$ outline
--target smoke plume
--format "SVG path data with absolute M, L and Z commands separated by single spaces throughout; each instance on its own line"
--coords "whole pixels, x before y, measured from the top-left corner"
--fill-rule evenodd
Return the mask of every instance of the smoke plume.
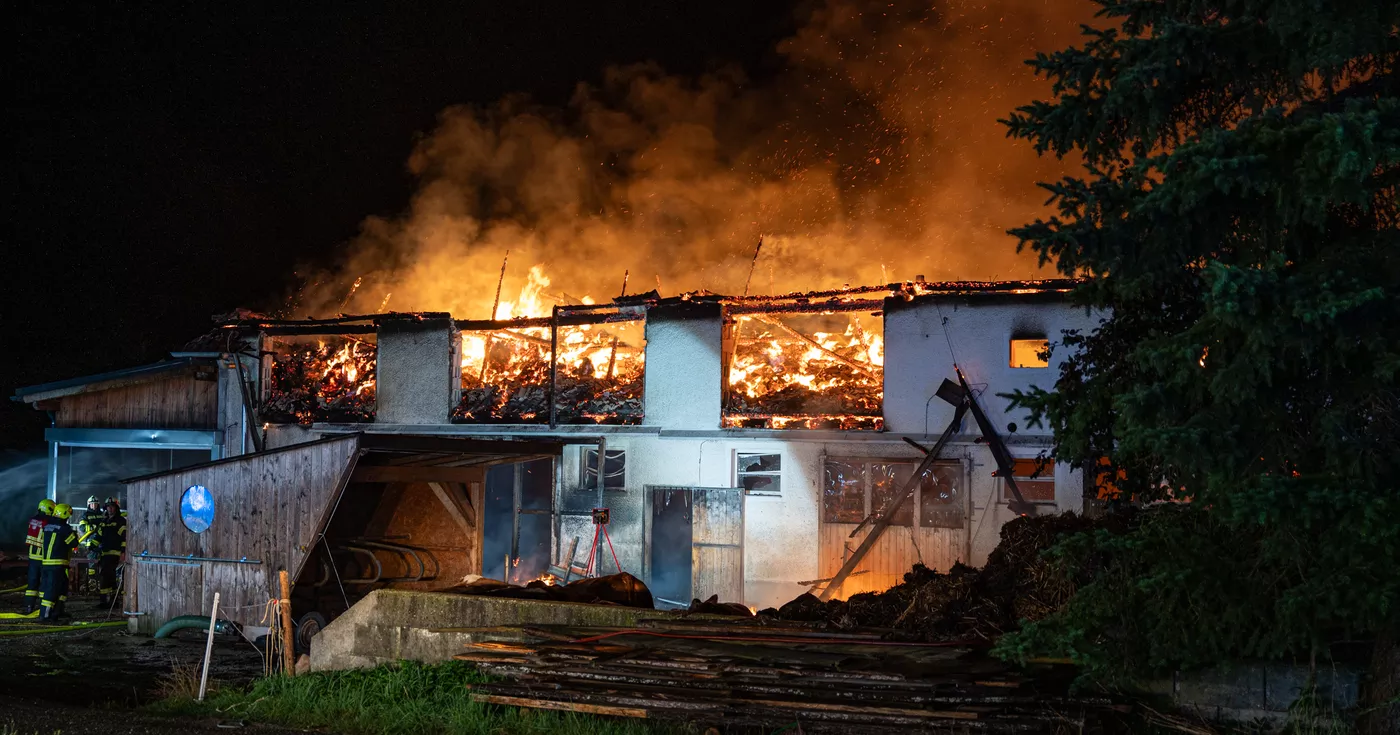
M 0 548 L 11 552 L 23 549 L 22 530 L 26 521 L 34 512 L 39 501 L 45 497 L 46 485 L 47 457 L 42 454 L 31 454 L 7 450 L 0 454 L 0 529 L 4 530 L 0 538 Z
M 580 84 L 566 109 L 545 109 L 523 98 L 508 98 L 488 107 L 450 107 L 407 163 L 420 184 L 405 214 L 368 219 L 341 263 L 301 294 L 293 309 L 299 316 L 390 310 L 442 310 L 463 318 L 488 316 L 503 255 L 510 251 L 505 298 L 518 292 L 530 266 L 543 265 L 553 293 L 605 300 L 619 294 L 626 269 L 633 294 L 658 285 L 666 295 L 699 288 L 730 294 L 744 291 L 758 238 L 764 243 L 749 286 L 750 293 L 780 292 L 914 278 L 1009 278 L 1042 275 L 1032 254 L 1019 254 L 1005 230 L 1041 215 L 1045 196 L 1034 182 L 1055 178 L 1065 165 L 1006 138 L 997 118 L 1049 90 L 1022 62 L 1036 52 L 1066 46 L 1092 14 L 1084 0 L 934 0 L 830 0 L 810 11 L 799 30 L 777 47 L 785 69 L 763 85 L 752 83 L 738 68 L 682 79 L 650 64 L 606 69 L 597 84 Z

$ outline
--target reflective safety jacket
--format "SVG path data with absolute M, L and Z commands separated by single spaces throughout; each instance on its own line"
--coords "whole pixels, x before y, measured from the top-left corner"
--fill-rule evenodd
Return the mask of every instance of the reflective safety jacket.
M 101 511 L 87 510 L 78 524 L 79 543 L 90 548 L 96 547 L 97 543 L 96 533 L 98 524 L 105 518 L 105 514 Z
M 34 560 L 42 560 L 41 541 L 44 526 L 54 519 L 41 512 L 36 512 L 29 520 L 27 529 L 26 544 L 28 551 L 28 558 Z
M 77 543 L 78 535 L 65 520 L 54 518 L 49 518 L 49 523 L 44 526 L 41 538 L 42 563 L 46 566 L 55 565 L 68 565 L 73 546 Z
M 124 552 L 126 545 L 127 519 L 119 515 L 114 517 L 104 517 L 95 522 L 93 535 L 96 540 L 96 546 L 101 556 L 119 556 Z

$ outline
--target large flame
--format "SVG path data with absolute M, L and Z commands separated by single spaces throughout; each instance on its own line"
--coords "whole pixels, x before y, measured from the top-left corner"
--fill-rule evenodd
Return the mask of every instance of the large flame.
M 735 324 L 735 347 L 728 374 L 725 426 L 758 426 L 770 428 L 879 428 L 883 385 L 883 337 L 863 327 L 858 317 L 848 316 L 843 332 L 816 331 L 807 336 L 773 315 L 736 317 Z
M 644 359 L 641 330 L 636 324 L 619 324 L 567 326 L 559 328 L 556 387 L 557 416 L 562 423 L 638 423 L 641 418 L 641 383 Z M 458 421 L 527 423 L 548 421 L 551 336 L 548 328 L 529 327 L 462 333 L 461 382 L 464 394 L 454 416 Z M 551 281 L 540 265 L 532 267 L 517 299 L 500 301 L 495 311 L 496 320 L 550 316 L 555 304 L 576 303 L 590 304 L 595 301 L 587 295 L 575 300 L 546 293 Z

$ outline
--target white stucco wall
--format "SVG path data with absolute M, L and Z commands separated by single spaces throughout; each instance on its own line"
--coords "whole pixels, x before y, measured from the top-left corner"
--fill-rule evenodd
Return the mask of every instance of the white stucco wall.
M 1009 401 L 996 395 L 1034 386 L 1052 389 L 1065 355 L 1063 350 L 1053 349 L 1065 329 L 1089 330 L 1098 325 L 1098 318 L 1088 314 L 1084 308 L 1057 301 L 998 301 L 982 297 L 938 297 L 922 297 L 911 303 L 888 302 L 885 318 L 884 414 L 886 431 L 899 433 L 938 434 L 952 417 L 953 407 L 933 395 L 944 378 L 956 381 L 953 364 L 960 366 L 974 390 L 982 389 L 978 401 L 999 432 L 1005 433 L 1008 422 L 1016 422 L 1019 434 L 1046 434 L 1048 429 L 1028 427 L 1024 410 L 1008 413 Z M 1011 368 L 1009 352 L 1012 334 L 1040 334 L 1052 342 L 1052 356 L 1048 368 Z
M 721 421 L 721 340 L 722 324 L 719 306 L 707 304 L 682 304 L 655 308 L 649 312 L 646 328 L 646 343 L 644 423 L 669 429 L 717 429 Z
M 917 460 L 919 455 L 896 435 L 865 436 L 853 439 L 789 440 L 767 436 L 749 437 L 716 432 L 710 437 L 669 437 L 659 433 L 609 436 L 607 448 L 626 451 L 626 490 L 605 492 L 604 503 L 613 509 L 615 519 L 610 531 L 623 568 L 639 575 L 645 566 L 643 524 L 622 522 L 627 518 L 640 519 L 645 511 L 645 487 L 651 485 L 734 487 L 737 453 L 776 453 L 782 455 L 782 490 L 780 496 L 745 496 L 744 571 L 745 603 L 759 608 L 782 605 L 805 590 L 795 582 L 819 578 L 818 528 L 821 524 L 823 464 L 827 456 L 868 457 Z M 942 457 L 964 463 L 971 510 L 968 531 L 971 565 L 981 565 L 998 542 L 1001 525 L 1014 517 L 1002 498 L 1001 481 L 991 475 L 996 467 L 987 448 L 968 439 L 950 444 Z M 1061 464 L 1056 469 L 1056 503 L 1041 506 L 1045 512 L 1078 511 L 1082 505 L 1082 480 L 1079 472 Z M 577 492 L 581 446 L 566 451 L 562 461 L 563 493 Z M 575 536 L 581 537 L 580 557 L 585 557 L 592 527 L 584 517 L 561 529 L 560 549 Z M 1044 444 L 1021 443 L 1010 447 L 1014 457 L 1035 457 Z

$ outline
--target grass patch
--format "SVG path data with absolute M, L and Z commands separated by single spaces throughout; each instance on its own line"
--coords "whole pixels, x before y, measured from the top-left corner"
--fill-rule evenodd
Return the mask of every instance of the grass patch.
M 487 678 L 470 665 L 459 661 L 431 665 L 405 662 L 366 670 L 314 673 L 296 677 L 275 676 L 259 680 L 245 690 L 224 689 L 200 703 L 189 697 L 175 696 L 153 704 L 146 709 L 159 714 L 243 719 L 300 728 L 328 728 L 347 735 L 511 735 L 558 733 L 603 733 L 607 735 L 650 735 L 680 731 L 637 721 L 492 706 L 472 702 L 466 684 L 487 682 Z

